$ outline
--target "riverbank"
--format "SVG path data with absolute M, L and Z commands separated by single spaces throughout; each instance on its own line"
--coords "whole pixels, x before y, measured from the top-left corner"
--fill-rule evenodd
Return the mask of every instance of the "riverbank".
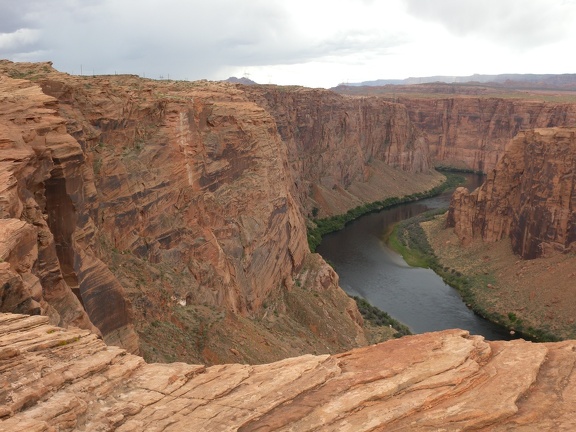
M 409 264 L 431 268 L 449 284 L 458 290 L 466 304 L 477 314 L 495 323 L 536 341 L 553 341 L 576 336 L 573 313 L 575 305 L 574 294 L 574 278 L 570 279 L 576 267 L 576 257 L 561 254 L 542 260 L 523 261 L 513 254 L 509 241 L 487 244 L 477 241 L 463 248 L 451 229 L 445 229 L 445 216 L 437 212 L 424 214 L 397 224 L 389 239 L 389 245 L 403 256 Z
M 390 197 L 383 200 L 376 201 L 358 206 L 349 210 L 345 213 L 329 217 L 312 220 L 308 227 L 308 241 L 311 252 L 315 252 L 323 237 L 327 234 L 343 229 L 346 224 L 366 214 L 381 211 L 392 207 L 396 205 L 412 202 L 438 195 L 445 191 L 458 186 L 464 182 L 464 178 L 456 173 L 445 171 L 443 173 L 446 178 L 444 182 L 428 190 L 407 195 L 400 197 Z
M 364 320 L 365 334 L 370 344 L 379 343 L 394 338 L 398 338 L 413 334 L 407 326 L 391 317 L 388 313 L 374 306 L 364 299 L 357 296 L 349 296 L 356 302 L 358 309 Z
M 443 173 L 445 180 L 440 184 L 428 190 L 400 197 L 392 197 L 355 207 L 347 212 L 339 215 L 315 220 L 309 226 L 308 238 L 311 250 L 314 251 L 326 234 L 343 229 L 346 224 L 364 215 L 390 208 L 397 205 L 417 201 L 429 197 L 435 196 L 449 189 L 454 188 L 466 181 L 463 176 L 450 173 Z M 372 344 L 396 337 L 400 337 L 411 333 L 408 327 L 402 323 L 394 319 L 387 313 L 371 304 L 363 298 L 351 295 L 356 302 L 359 310 L 364 319 L 366 336 Z

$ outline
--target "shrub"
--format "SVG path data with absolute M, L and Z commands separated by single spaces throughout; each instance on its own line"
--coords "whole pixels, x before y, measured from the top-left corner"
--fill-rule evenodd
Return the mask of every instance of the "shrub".
M 376 326 L 390 326 L 397 331 L 393 337 L 400 337 L 412 334 L 408 327 L 393 318 L 387 313 L 372 305 L 364 299 L 356 296 L 351 296 L 355 301 L 360 312 L 364 319 Z

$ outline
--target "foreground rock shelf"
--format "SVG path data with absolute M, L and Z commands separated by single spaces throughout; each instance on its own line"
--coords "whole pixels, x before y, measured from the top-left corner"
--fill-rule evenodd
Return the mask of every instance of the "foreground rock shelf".
M 306 355 L 259 366 L 232 364 L 209 367 L 181 363 L 163 364 L 146 364 L 143 359 L 116 347 L 108 346 L 88 331 L 71 328 L 66 330 L 50 325 L 47 317 L 0 314 L 0 431 L 113 430 L 121 431 L 236 430 L 246 431 L 289 430 L 336 430 L 341 431 L 386 430 L 570 430 L 576 429 L 576 389 L 574 372 L 576 341 L 544 344 L 535 344 L 521 340 L 506 342 L 489 342 L 459 329 L 407 337 L 333 356 Z

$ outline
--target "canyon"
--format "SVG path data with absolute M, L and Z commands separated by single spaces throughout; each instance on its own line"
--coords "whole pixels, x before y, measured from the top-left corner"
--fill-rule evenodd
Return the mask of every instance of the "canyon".
M 364 101 L 314 89 L 253 88 L 225 83 L 154 81 L 126 75 L 98 77 L 71 76 L 54 70 L 50 64 L 17 64 L 5 61 L 0 64 L 3 103 L 2 130 L 7 130 L 2 158 L 10 189 L 2 193 L 8 232 L 23 230 L 22 242 L 6 245 L 3 257 L 29 255 L 26 268 L 8 260 L 6 278 L 14 278 L 19 289 L 6 289 L 3 296 L 15 296 L 2 304 L 2 311 L 45 314 L 62 326 L 96 327 L 108 344 L 119 345 L 150 360 L 214 363 L 239 361 L 264 362 L 309 352 L 338 352 L 367 343 L 357 305 L 339 288 L 337 274 L 317 255 L 309 254 L 305 216 L 316 213 L 320 216 L 338 213 L 369 201 L 426 190 L 441 183 L 443 176 L 432 170 L 424 138 L 411 123 L 404 107 L 372 97 Z M 42 230 L 45 248 L 35 250 L 32 240 Z M 15 159 L 15 147 L 24 154 Z
M 488 172 L 487 182 L 474 192 L 457 189 L 435 248 L 461 254 L 473 251 L 472 260 L 499 261 L 474 249 L 478 244 L 510 247 L 521 277 L 529 266 L 540 275 L 545 259 L 551 274 L 562 275 L 574 266 L 575 103 L 475 95 L 436 97 L 343 94 L 317 89 L 208 82 L 153 81 L 130 75 L 73 76 L 56 71 L 50 63 L 16 63 L 0 61 L 0 348 L 0 430 L 189 430 L 191 426 L 205 430 L 510 430 L 573 430 L 575 341 L 535 344 L 521 340 L 489 342 L 458 329 L 406 337 L 369 346 L 374 339 L 353 301 L 340 289 L 336 272 L 318 255 L 310 252 L 305 234 L 315 218 L 336 215 L 368 202 L 425 191 L 440 184 L 444 177 L 433 169 L 440 165 Z M 561 317 L 569 326 L 573 304 L 561 300 L 572 293 L 555 291 L 545 306 L 564 310 Z M 488 297 L 503 297 L 501 286 L 483 286 Z M 532 287 L 508 294 L 534 300 Z

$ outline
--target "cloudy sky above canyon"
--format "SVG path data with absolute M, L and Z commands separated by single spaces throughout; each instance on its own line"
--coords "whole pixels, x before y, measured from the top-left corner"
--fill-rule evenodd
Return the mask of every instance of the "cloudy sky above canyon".
M 246 76 L 260 83 L 293 84 L 330 88 L 342 82 L 354 82 L 384 78 L 404 78 L 417 76 L 516 73 L 576 73 L 576 65 L 573 54 L 576 43 L 576 0 L 243 0 L 0 0 L 0 57 L 16 61 L 52 61 L 58 70 L 75 74 L 133 73 L 153 78 L 225 80 L 229 76 Z

